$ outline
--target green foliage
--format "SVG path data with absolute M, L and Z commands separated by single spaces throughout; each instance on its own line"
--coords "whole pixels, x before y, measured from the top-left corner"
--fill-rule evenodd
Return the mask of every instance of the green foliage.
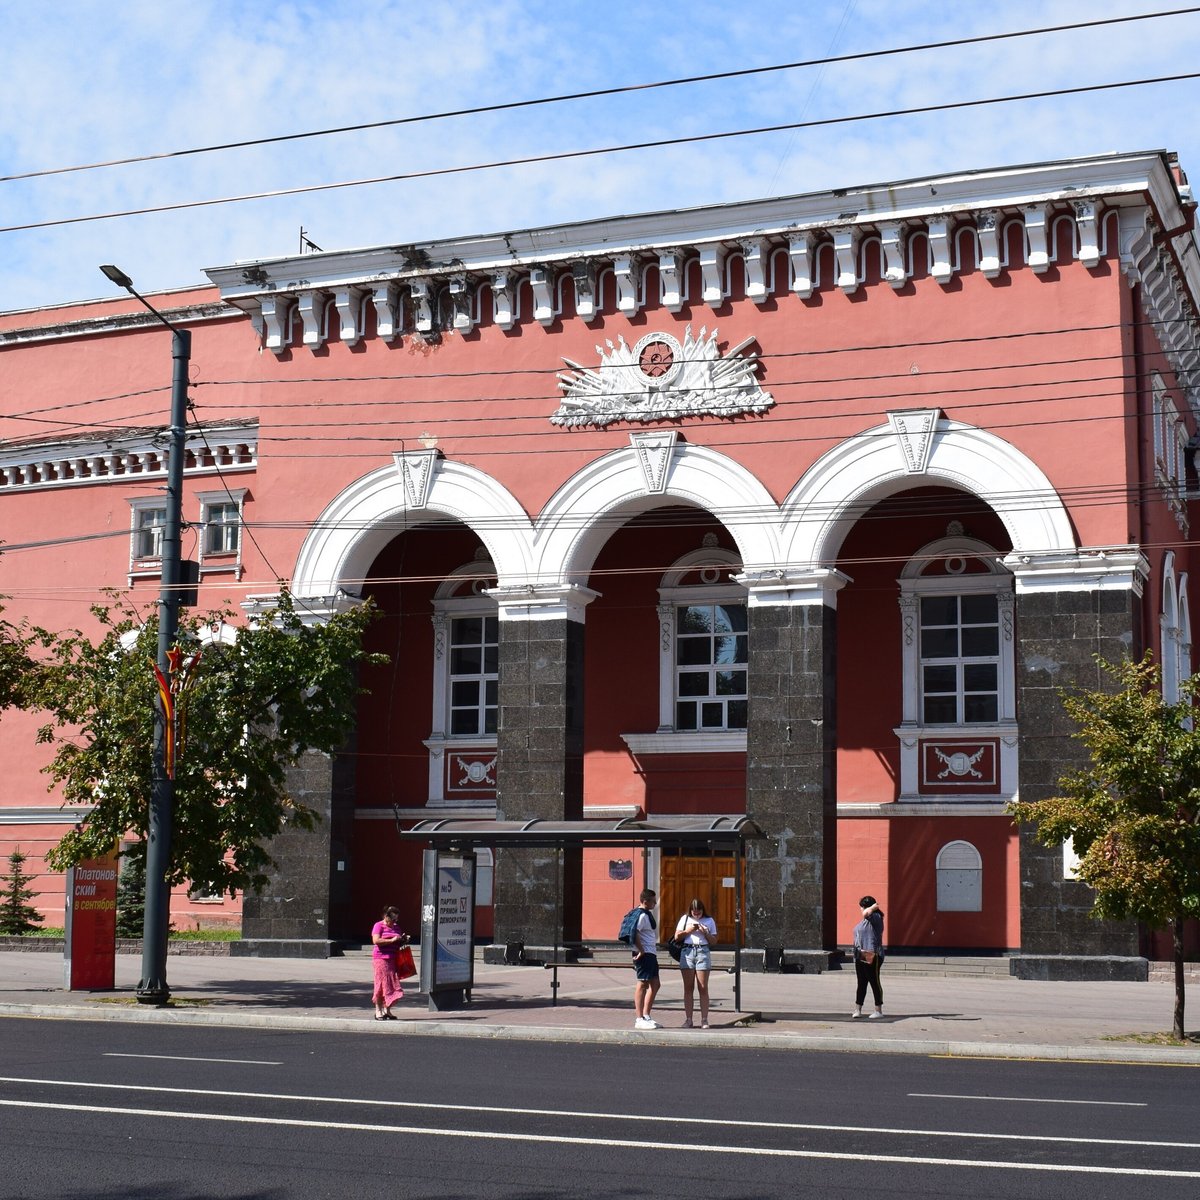
M 116 936 L 122 938 L 139 938 L 143 935 L 146 891 L 145 856 L 145 843 L 141 843 L 122 851 L 120 858 L 121 864 L 117 887 L 117 897 Z
M 1013 803 L 1009 810 L 1018 822 L 1034 824 L 1038 840 L 1052 847 L 1070 839 L 1080 860 L 1076 875 L 1094 890 L 1093 916 L 1120 920 L 1135 919 L 1155 928 L 1173 927 L 1175 978 L 1174 1038 L 1185 1038 L 1182 922 L 1200 915 L 1200 731 L 1195 726 L 1195 698 L 1200 682 L 1195 676 L 1181 685 L 1181 699 L 1169 704 L 1162 698 L 1160 673 L 1148 654 L 1139 662 L 1111 663 L 1097 659 L 1116 687 L 1063 696 L 1063 704 L 1077 726 L 1075 735 L 1089 750 L 1091 766 L 1060 777 L 1061 795 L 1039 801 Z
M 1077 876 L 1095 890 L 1094 916 L 1119 920 L 1135 919 L 1160 929 L 1181 917 L 1200 916 L 1200 730 L 1194 729 L 1196 679 L 1185 682 L 1181 700 L 1169 704 L 1162 699 L 1160 672 L 1147 655 L 1140 662 L 1100 663 L 1120 690 L 1084 692 L 1063 697 L 1064 706 L 1078 727 L 1075 735 L 1088 749 L 1092 762 L 1086 769 L 1065 774 L 1059 782 L 1064 794 L 1040 801 L 1014 803 L 1010 810 L 1018 821 L 1036 824 L 1038 839 L 1048 846 L 1071 840 L 1080 859 Z
M 26 856 L 17 848 L 10 855 L 8 861 L 8 874 L 0 877 L 0 883 L 5 884 L 0 889 L 0 934 L 7 936 L 20 936 L 37 931 L 44 917 L 28 903 L 35 893 L 27 885 L 35 878 L 23 871 Z
M 225 928 L 203 928 L 192 930 L 171 930 L 169 937 L 171 941 L 192 942 L 232 942 L 241 940 L 241 933 L 239 929 Z
M 0 617 L 0 711 L 12 707 L 23 708 L 28 706 L 27 683 L 34 666 L 29 652 L 35 645 L 44 644 L 50 636 L 41 631 L 32 631 L 24 625 L 15 625 Z M 4 606 L 0 605 L 0 614 Z
M 199 643 L 202 629 L 221 627 L 228 613 L 215 613 L 181 622 L 179 645 L 186 656 L 200 649 L 200 660 L 179 700 L 181 738 L 177 753 L 169 884 L 189 883 L 217 894 L 263 888 L 273 863 L 264 845 L 285 826 L 312 829 L 316 814 L 287 794 L 285 771 L 307 751 L 335 752 L 351 727 L 356 712 L 358 664 L 371 659 L 362 648 L 363 633 L 375 614 L 368 603 L 309 625 L 285 591 L 277 608 L 252 627 L 236 628 L 233 642 Z M 46 770 L 66 804 L 95 805 L 81 827 L 67 834 L 47 858 L 59 871 L 106 850 L 118 839 L 147 837 L 158 694 L 152 666 L 157 654 L 157 621 L 139 624 L 101 606 L 93 610 L 105 633 L 95 642 L 79 633 L 57 639 L 33 686 L 33 700 L 53 716 L 38 735 L 54 749 Z

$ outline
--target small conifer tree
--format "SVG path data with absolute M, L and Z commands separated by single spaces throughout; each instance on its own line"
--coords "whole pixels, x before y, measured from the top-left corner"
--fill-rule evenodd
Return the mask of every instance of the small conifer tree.
M 36 894 L 28 886 L 34 877 L 23 872 L 26 856 L 16 847 L 8 858 L 8 873 L 0 878 L 0 925 L 0 934 L 8 936 L 20 936 L 36 931 L 42 922 L 43 916 L 28 901 Z
M 146 886 L 144 846 L 140 854 L 124 851 L 121 856 L 121 865 L 117 889 L 117 913 L 116 936 L 122 938 L 141 938 L 143 934 Z

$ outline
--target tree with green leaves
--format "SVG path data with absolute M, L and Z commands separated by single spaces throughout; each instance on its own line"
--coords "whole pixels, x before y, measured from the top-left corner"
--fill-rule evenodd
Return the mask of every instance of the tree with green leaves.
M 24 625 L 15 625 L 0 616 L 0 711 L 12 707 L 21 708 L 26 707 L 27 697 L 26 686 L 32 666 L 30 650 L 36 642 L 45 645 L 50 636 L 42 631 L 32 631 Z M 5 610 L 0 603 L 0 615 Z
M 1077 726 L 1074 736 L 1088 748 L 1091 765 L 1060 777 L 1061 795 L 1037 801 L 1015 803 L 1009 807 L 1017 822 L 1034 824 L 1038 840 L 1051 847 L 1070 840 L 1079 858 L 1077 876 L 1094 890 L 1093 917 L 1140 921 L 1153 928 L 1173 930 L 1175 993 L 1173 1036 L 1184 1039 L 1184 981 L 1183 926 L 1186 919 L 1200 916 L 1200 729 L 1196 728 L 1195 698 L 1200 686 L 1197 677 L 1184 682 L 1178 702 L 1163 700 L 1160 672 L 1148 653 L 1142 660 L 1114 664 L 1098 659 L 1115 688 L 1064 694 L 1061 701 Z
M 309 751 L 332 753 L 342 744 L 356 717 L 359 663 L 373 659 L 363 648 L 363 635 L 375 612 L 368 603 L 310 621 L 285 591 L 276 608 L 251 624 L 234 628 L 223 612 L 183 620 L 168 686 L 175 709 L 174 806 L 168 881 L 173 887 L 186 882 L 217 894 L 263 889 L 273 862 L 264 845 L 287 825 L 313 829 L 317 814 L 289 795 L 285 772 Z M 159 682 L 156 677 L 157 621 L 123 617 L 107 606 L 93 609 L 102 631 L 98 641 L 78 633 L 57 637 L 29 686 L 33 702 L 52 715 L 38 736 L 53 749 L 47 771 L 65 803 L 91 807 L 91 813 L 46 856 L 57 871 L 107 851 L 118 840 L 135 838 L 130 854 L 145 863 Z
M 29 902 L 36 893 L 28 886 L 35 878 L 25 873 L 24 868 L 27 856 L 16 847 L 8 858 L 8 873 L 0 878 L 0 934 L 8 936 L 20 936 L 36 931 L 43 921 L 43 917 Z

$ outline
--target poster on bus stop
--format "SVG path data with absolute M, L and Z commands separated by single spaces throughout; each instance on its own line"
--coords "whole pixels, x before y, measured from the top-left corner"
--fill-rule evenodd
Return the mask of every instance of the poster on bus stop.
M 435 1002 L 437 993 L 468 993 L 473 985 L 473 935 L 476 861 L 474 855 L 464 853 L 450 854 L 429 849 L 424 856 L 421 944 L 421 988 L 430 998 L 430 1007 L 439 1007 Z
M 110 854 L 80 862 L 66 873 L 64 970 L 67 990 L 112 990 L 115 986 L 115 956 L 118 855 L 115 847 Z

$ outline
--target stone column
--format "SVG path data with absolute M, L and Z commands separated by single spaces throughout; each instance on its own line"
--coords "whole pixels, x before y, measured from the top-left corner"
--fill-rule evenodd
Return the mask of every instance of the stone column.
M 329 957 L 338 938 L 361 939 L 365 931 L 349 927 L 351 866 L 355 804 L 355 731 L 351 732 L 340 752 L 332 756 L 311 750 L 285 773 L 287 793 L 319 816 L 312 831 L 286 826 L 266 847 L 277 865 L 270 873 L 270 881 L 261 894 L 248 894 L 243 898 L 242 940 L 230 946 L 233 955 L 271 957 Z M 341 591 L 336 596 L 309 597 L 304 610 L 306 622 L 319 623 L 359 602 L 355 598 Z M 252 620 L 257 620 L 275 598 L 243 605 Z
M 287 789 L 295 799 L 320 815 L 314 830 L 287 827 L 266 847 L 278 865 L 261 895 L 247 894 L 243 899 L 242 941 L 230 946 L 234 955 L 269 957 L 329 957 L 339 936 L 352 936 L 344 927 L 349 900 L 350 856 L 354 803 L 354 765 L 352 756 L 309 752 L 287 772 Z
M 746 943 L 755 952 L 748 956 L 749 965 L 787 966 L 816 971 L 826 968 L 835 943 L 836 897 L 836 595 L 847 578 L 834 570 L 784 578 L 770 571 L 740 577 L 749 589 L 749 691 L 747 742 L 747 814 L 767 835 L 767 840 L 748 842 L 746 885 Z
M 1142 652 L 1141 592 L 1148 565 L 1135 548 L 1049 555 L 1010 555 L 1006 561 L 1016 574 L 1017 648 L 1016 679 L 1018 696 L 1020 799 L 1031 802 L 1057 794 L 1060 776 L 1089 763 L 1087 751 L 1072 735 L 1075 727 L 1060 702 L 1061 689 L 1095 689 L 1111 683 L 1095 662 L 1096 655 L 1113 662 Z M 1058 979 L 1146 978 L 1147 962 L 1138 956 L 1139 940 L 1136 923 L 1091 919 L 1092 889 L 1065 875 L 1063 848 L 1043 846 L 1035 840 L 1031 826 L 1020 830 L 1020 879 L 1021 955 L 1012 960 L 1012 973 L 1025 978 Z
M 557 821 L 583 818 L 583 608 L 597 593 L 574 586 L 550 591 L 494 589 L 499 608 L 499 716 L 497 736 L 497 819 L 506 821 L 538 819 Z M 494 884 L 495 935 L 497 942 L 523 944 L 527 961 L 548 957 L 557 941 L 579 939 L 581 910 L 580 852 L 547 850 L 497 851 Z

